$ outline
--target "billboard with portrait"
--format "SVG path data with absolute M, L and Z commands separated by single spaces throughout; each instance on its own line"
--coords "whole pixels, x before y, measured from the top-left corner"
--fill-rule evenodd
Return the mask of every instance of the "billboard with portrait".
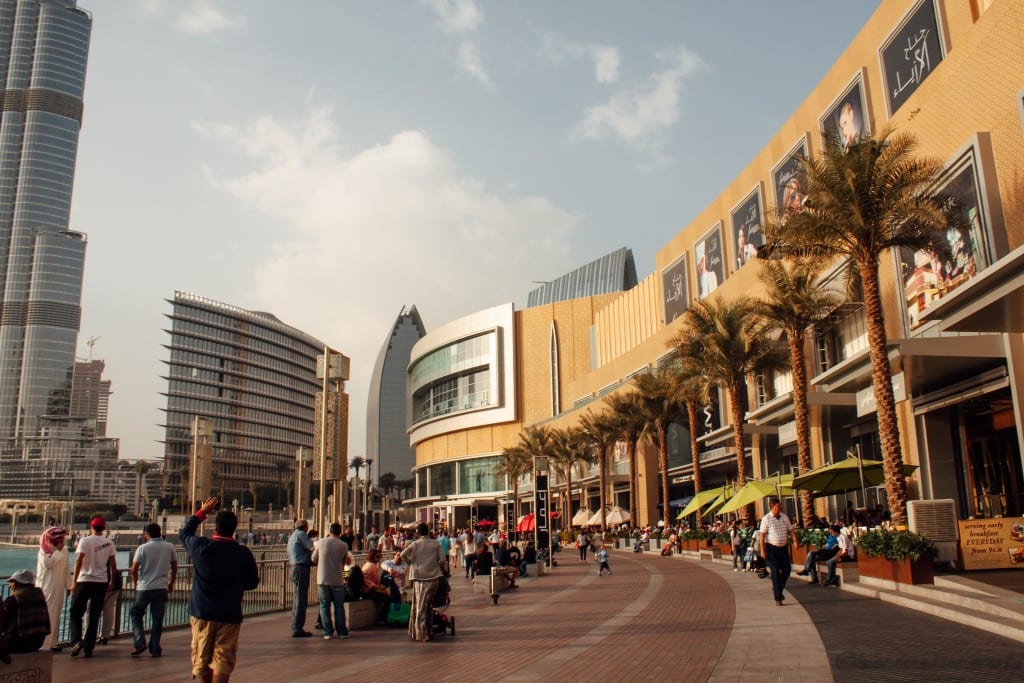
M 989 264 L 986 252 L 987 219 L 985 215 L 974 152 L 974 148 L 954 165 L 937 191 L 951 198 L 962 220 L 970 227 L 966 235 L 955 229 L 948 230 L 945 237 L 950 254 L 942 260 L 923 250 L 900 249 L 898 266 L 903 283 L 904 299 L 908 327 L 911 331 L 921 325 L 920 316 L 931 303 L 949 295 Z
M 665 325 L 669 324 L 684 313 L 689 305 L 689 298 L 686 256 L 685 252 L 662 271 L 662 290 L 664 317 Z
M 863 74 L 858 74 L 849 86 L 820 120 L 821 130 L 827 143 L 833 140 L 838 136 L 845 147 L 871 134 L 864 95 L 863 82 Z
M 722 225 L 719 223 L 694 245 L 694 259 L 698 290 L 698 298 L 703 299 L 713 292 L 725 279 L 725 271 L 724 254 L 722 246 Z
M 800 176 L 800 158 L 806 158 L 808 154 L 808 147 L 806 138 L 800 141 L 780 164 L 775 167 L 772 174 L 775 193 L 776 210 L 782 215 L 798 211 L 802 208 L 805 195 Z
M 758 251 L 765 243 L 763 231 L 761 189 L 759 184 L 730 214 L 732 229 L 733 245 L 733 266 L 738 269 L 757 256 Z
M 944 58 L 936 8 L 933 0 L 920 0 L 919 4 L 912 10 L 879 50 L 881 71 L 884 80 L 887 105 L 890 115 L 896 111 Z

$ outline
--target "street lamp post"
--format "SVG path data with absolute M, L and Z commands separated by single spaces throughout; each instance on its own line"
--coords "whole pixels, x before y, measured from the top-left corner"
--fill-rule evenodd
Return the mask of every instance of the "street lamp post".
M 552 552 L 549 506 L 548 475 L 549 460 L 547 456 L 537 454 L 534 458 L 534 513 L 535 545 L 538 549 L 547 548 L 547 554 L 546 567 L 550 570 L 552 563 L 551 550 Z
M 312 461 L 312 455 L 309 448 L 303 447 L 299 447 L 296 452 L 297 473 L 296 478 L 296 504 L 295 519 L 303 519 L 305 512 L 305 499 L 308 495 L 308 483 L 305 490 L 303 488 L 303 473 L 306 468 Z

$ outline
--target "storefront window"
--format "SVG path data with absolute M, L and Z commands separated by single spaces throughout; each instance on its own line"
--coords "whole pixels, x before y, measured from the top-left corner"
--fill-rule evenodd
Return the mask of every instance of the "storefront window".
M 455 463 L 444 463 L 429 467 L 430 477 L 430 495 L 434 497 L 445 495 L 451 495 L 455 494 Z
M 505 489 L 504 483 L 494 474 L 499 462 L 497 457 L 488 457 L 459 462 L 460 474 L 460 494 L 488 493 Z

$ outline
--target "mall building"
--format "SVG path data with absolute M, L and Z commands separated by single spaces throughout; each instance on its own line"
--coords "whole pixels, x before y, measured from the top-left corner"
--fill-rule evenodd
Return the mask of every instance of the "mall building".
M 1024 55 L 1024 3 L 1013 0 L 885 0 L 826 75 L 746 167 L 656 254 L 653 273 L 619 291 L 567 289 L 574 298 L 541 302 L 518 311 L 508 303 L 452 321 L 427 334 L 413 348 L 408 371 L 410 441 L 416 450 L 416 505 L 422 519 L 439 518 L 457 526 L 474 516 L 494 518 L 513 487 L 494 473 L 499 456 L 530 425 L 569 426 L 589 409 L 603 410 L 603 396 L 628 387 L 631 377 L 669 361 L 668 341 L 681 330 L 681 315 L 693 302 L 708 297 L 732 299 L 759 291 L 757 249 L 764 245 L 762 217 L 801 198 L 795 155 L 818 155 L 827 134 L 868 135 L 888 127 L 917 135 L 920 155 L 946 161 L 934 188 L 956 195 L 971 229 L 967 239 L 954 231 L 948 237 L 953 258 L 940 264 L 925 253 L 893 253 L 883 258 L 880 273 L 893 383 L 905 462 L 920 465 L 909 481 L 911 498 L 954 500 L 959 518 L 1024 514 L 1021 425 L 1024 409 Z M 812 447 L 815 466 L 844 459 L 848 453 L 880 457 L 863 306 L 850 300 L 808 334 Z M 748 473 L 758 477 L 796 469 L 796 447 L 790 374 L 748 378 L 746 414 Z M 723 395 L 698 438 L 704 487 L 736 481 L 736 456 Z M 693 493 L 687 425 L 677 424 L 669 433 L 670 503 Z M 647 443 L 638 454 L 638 522 L 660 519 L 656 449 Z M 624 449 L 617 449 L 610 468 L 611 501 L 628 504 L 628 467 Z M 573 494 L 576 509 L 581 491 L 590 510 L 597 508 L 596 468 L 583 476 Z M 885 501 L 883 487 L 855 493 L 857 507 Z M 841 501 L 831 500 L 822 511 L 834 515 Z

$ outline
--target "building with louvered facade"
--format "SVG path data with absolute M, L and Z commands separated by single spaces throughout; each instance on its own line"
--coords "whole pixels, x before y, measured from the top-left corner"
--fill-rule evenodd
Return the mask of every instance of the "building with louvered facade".
M 624 247 L 603 256 L 536 288 L 529 293 L 527 306 L 530 307 L 590 296 L 626 291 L 637 285 L 637 273 L 632 251 Z
M 324 344 L 313 336 L 285 324 L 271 314 L 249 310 L 180 291 L 168 303 L 172 304 L 170 335 L 165 415 L 165 494 L 180 503 L 186 501 L 193 439 L 191 429 L 196 417 L 210 421 L 212 427 L 200 450 L 210 449 L 212 471 L 207 473 L 210 488 L 199 495 L 211 494 L 252 504 L 254 490 L 261 510 L 268 504 L 284 505 L 296 467 L 296 458 L 299 447 L 314 450 L 318 423 L 316 412 L 321 384 L 317 379 L 317 356 L 324 352 Z M 337 401 L 329 406 L 334 416 L 342 418 L 343 430 L 332 419 L 332 441 L 347 441 L 347 394 L 343 405 Z

